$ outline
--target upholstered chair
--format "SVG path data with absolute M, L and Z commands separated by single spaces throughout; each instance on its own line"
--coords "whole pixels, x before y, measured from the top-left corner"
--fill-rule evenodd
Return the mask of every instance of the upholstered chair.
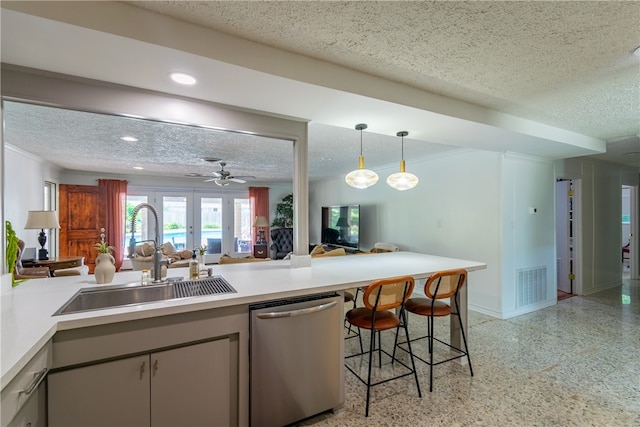
M 24 252 L 25 244 L 23 240 L 18 240 L 18 250 L 16 262 L 13 274 L 15 279 L 45 278 L 50 276 L 50 271 L 48 267 L 23 267 L 22 260 L 22 256 Z
M 272 243 L 270 247 L 271 251 L 271 259 L 282 259 L 288 254 L 293 251 L 293 228 L 275 228 L 270 231 Z

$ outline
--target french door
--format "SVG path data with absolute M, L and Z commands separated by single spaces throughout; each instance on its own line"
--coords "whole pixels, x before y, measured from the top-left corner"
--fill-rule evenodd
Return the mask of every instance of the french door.
M 248 194 L 225 194 L 173 191 L 157 191 L 151 192 L 131 189 L 127 197 L 128 205 L 134 206 L 143 202 L 150 203 L 156 208 L 161 236 L 160 243 L 171 242 L 176 250 L 197 250 L 201 247 L 205 252 L 205 262 L 216 262 L 222 254 L 239 255 L 249 255 L 251 251 L 251 215 Z M 140 230 L 135 230 L 141 239 L 153 239 L 155 225 L 152 216 L 140 217 Z

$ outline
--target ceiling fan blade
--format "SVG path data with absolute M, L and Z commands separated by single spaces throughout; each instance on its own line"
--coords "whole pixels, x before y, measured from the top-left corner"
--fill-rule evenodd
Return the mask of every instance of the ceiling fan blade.
M 232 178 L 244 180 L 254 180 L 257 178 L 254 176 L 231 176 L 227 178 Z
M 246 183 L 246 181 L 237 177 L 231 177 L 226 180 L 238 183 Z
M 205 182 L 212 182 L 218 180 L 218 178 L 213 178 L 209 179 L 203 181 Z

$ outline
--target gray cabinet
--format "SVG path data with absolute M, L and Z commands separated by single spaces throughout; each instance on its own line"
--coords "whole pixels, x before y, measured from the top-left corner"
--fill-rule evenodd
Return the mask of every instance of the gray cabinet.
M 45 407 L 46 403 L 46 392 L 44 382 L 40 386 L 33 390 L 32 395 L 15 415 L 11 421 L 5 427 L 46 427 L 46 411 Z
M 48 390 L 49 426 L 89 426 L 96 427 L 127 426 L 150 426 L 149 403 L 149 356 L 145 355 L 68 370 L 50 374 L 48 380 Z
M 125 426 L 151 426 L 155 427 L 185 425 L 192 426 L 231 426 L 230 405 L 231 376 L 228 368 L 231 354 L 229 337 L 216 340 L 75 368 L 49 374 L 49 426 L 75 426 L 110 427 L 118 425 Z
M 46 427 L 46 415 L 45 411 L 46 399 L 45 380 L 48 370 L 52 367 L 51 342 L 47 342 L 25 366 L 2 390 L 0 394 L 0 415 L 2 427 L 22 427 L 26 426 L 37 427 Z
M 230 340 L 226 338 L 210 342 L 154 353 L 150 356 L 151 368 L 151 425 L 155 427 L 196 426 L 231 426 L 230 413 L 231 376 L 228 368 L 230 360 Z

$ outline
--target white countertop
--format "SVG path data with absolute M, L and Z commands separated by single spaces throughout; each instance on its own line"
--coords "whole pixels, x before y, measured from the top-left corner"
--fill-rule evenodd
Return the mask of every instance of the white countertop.
M 20 370 L 57 331 L 221 307 L 239 305 L 284 298 L 353 288 L 381 278 L 405 275 L 410 275 L 417 279 L 425 278 L 435 271 L 456 268 L 464 268 L 470 271 L 487 268 L 484 263 L 405 252 L 395 252 L 365 255 L 319 258 L 312 259 L 311 267 L 292 268 L 289 261 L 274 261 L 218 265 L 212 266 L 214 275 L 223 277 L 238 293 L 193 297 L 58 316 L 51 316 L 80 289 L 101 286 L 96 284 L 94 276 L 72 276 L 29 280 L 13 288 L 3 284 L 1 298 L 1 388 L 5 387 Z M 140 271 L 116 272 L 112 285 L 140 283 Z M 169 269 L 169 277 L 188 277 L 188 268 Z

